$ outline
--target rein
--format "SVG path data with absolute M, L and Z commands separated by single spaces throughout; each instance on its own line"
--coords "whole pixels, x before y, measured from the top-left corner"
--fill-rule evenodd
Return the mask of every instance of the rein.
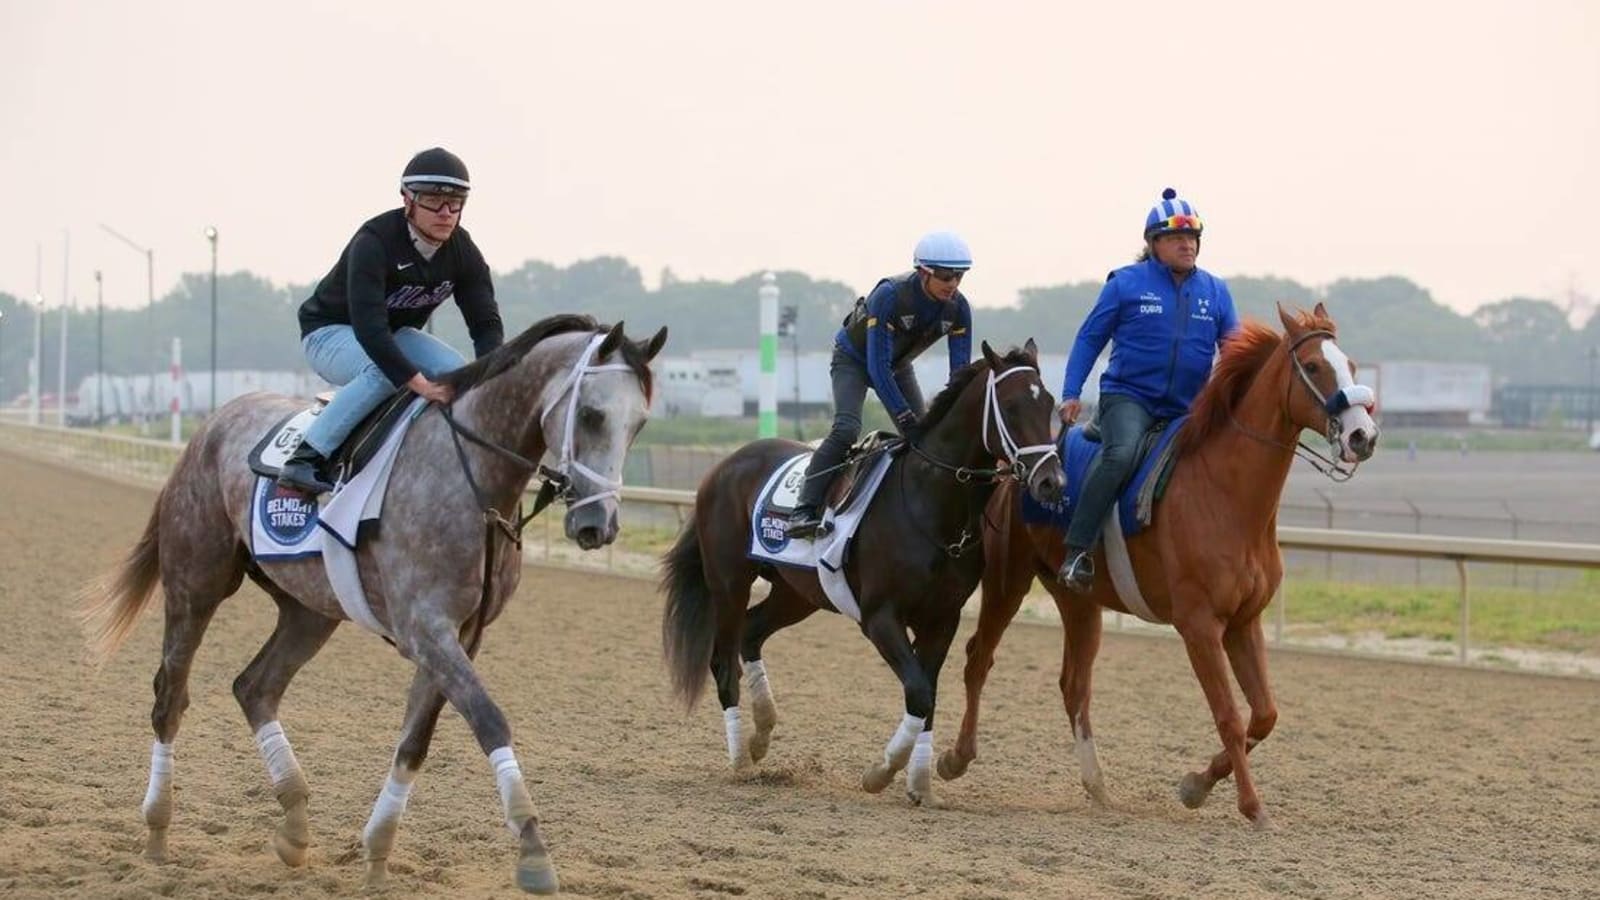
M 1360 403 L 1370 406 L 1372 399 L 1371 389 L 1360 385 L 1340 389 L 1330 396 L 1323 395 L 1310 378 L 1295 351 L 1302 344 L 1315 336 L 1331 340 L 1336 336 L 1328 330 L 1314 330 L 1304 334 L 1286 348 L 1294 373 L 1328 415 L 1328 420 L 1325 435 L 1330 444 L 1337 444 L 1342 426 L 1339 414 L 1353 405 Z M 1336 483 L 1344 483 L 1355 476 L 1359 463 L 1347 465 L 1320 452 L 1298 439 L 1292 444 L 1282 442 L 1271 436 L 1254 431 L 1240 423 L 1230 408 L 1229 421 L 1240 432 L 1257 441 L 1279 449 L 1290 450 L 1298 457 L 1306 461 L 1317 471 Z M 1289 400 L 1288 395 L 1295 382 L 1291 381 L 1286 385 L 1285 406 L 1287 410 Z
M 573 454 L 578 385 L 583 376 L 594 372 L 632 369 L 625 363 L 594 365 L 590 362 L 606 335 L 595 334 L 556 394 L 557 401 L 570 393 L 559 461 L 554 468 L 537 463 L 484 437 L 457 420 L 452 413 L 453 402 L 437 406 L 448 426 L 461 469 L 483 516 L 485 528 L 485 557 L 479 613 L 488 605 L 491 594 L 496 552 L 495 532 L 503 533 L 520 551 L 522 544 L 522 533 L 527 524 L 558 498 L 565 500 L 569 510 L 619 494 L 621 483 L 607 478 L 578 461 Z M 530 512 L 509 519 L 494 507 L 474 476 L 462 442 L 463 438 L 540 477 L 543 481 Z M 576 491 L 570 473 L 572 469 L 608 489 L 576 500 Z M 540 416 L 540 428 L 556 404 L 552 403 Z
M 952 473 L 958 484 L 992 484 L 1007 479 L 1025 483 L 1037 469 L 1052 457 L 1059 458 L 1059 451 L 1054 443 L 1021 446 L 1014 440 L 1000 410 L 996 387 L 999 382 L 1016 373 L 1032 373 L 1037 377 L 1037 369 L 1031 366 L 1017 366 L 997 374 L 991 369 L 985 387 L 982 428 L 984 451 L 997 456 L 990 446 L 989 434 L 991 421 L 1008 464 L 1004 467 L 980 468 L 951 464 L 932 455 L 915 442 L 909 442 L 915 454 L 937 469 Z M 905 470 L 903 466 L 899 473 L 902 510 L 915 529 L 928 541 L 940 547 L 951 558 L 959 558 L 979 542 L 981 532 L 971 528 L 973 517 L 969 510 L 961 533 L 955 542 L 947 542 L 924 531 L 906 506 L 904 484 Z M 1032 465 L 1024 465 L 1022 457 L 1028 454 L 1040 454 Z

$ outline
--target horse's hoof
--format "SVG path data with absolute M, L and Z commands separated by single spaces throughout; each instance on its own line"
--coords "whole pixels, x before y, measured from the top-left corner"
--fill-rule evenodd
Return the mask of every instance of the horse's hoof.
M 381 889 L 387 884 L 388 876 L 387 864 L 386 860 L 370 860 L 364 882 L 364 888 L 370 890 Z
M 547 854 L 533 854 L 524 857 L 519 861 L 516 872 L 516 885 L 524 892 L 543 895 L 551 895 L 559 892 L 559 879 L 555 869 Z
M 1202 773 L 1191 772 L 1182 777 L 1179 784 L 1179 797 L 1184 806 L 1190 809 L 1199 809 L 1205 802 L 1213 786 Z
M 1259 832 L 1265 832 L 1271 830 L 1271 824 L 1270 819 L 1265 809 L 1258 809 L 1255 816 L 1245 815 L 1249 820 L 1254 831 Z
M 895 771 L 882 763 L 874 763 L 867 768 L 862 779 L 862 787 L 866 792 L 875 794 L 881 792 L 890 784 L 894 777 Z
M 148 860 L 158 863 L 164 863 L 168 861 L 167 854 L 167 827 L 150 827 L 144 854 Z
M 970 763 L 969 759 L 963 757 L 953 748 L 942 753 L 936 762 L 936 769 L 941 779 L 949 781 L 959 778 L 965 774 Z
M 1102 782 L 1093 782 L 1085 781 L 1083 785 L 1090 799 L 1096 807 L 1104 809 L 1111 807 L 1110 797 Z
M 308 842 L 302 839 L 298 839 L 285 834 L 282 827 L 274 835 L 274 848 L 278 856 L 283 863 L 292 868 L 298 868 L 304 866 L 307 860 Z
M 770 744 L 770 730 L 764 731 L 759 730 L 749 738 L 748 753 L 752 762 L 759 762 L 764 758 L 768 751 Z

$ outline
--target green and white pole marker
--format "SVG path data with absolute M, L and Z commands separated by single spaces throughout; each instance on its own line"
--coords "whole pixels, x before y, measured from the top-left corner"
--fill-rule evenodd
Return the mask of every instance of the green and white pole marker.
M 768 272 L 763 275 L 762 284 L 758 292 L 760 303 L 760 364 L 758 385 L 759 411 L 758 438 L 773 438 L 777 436 L 777 383 L 776 379 L 778 307 L 779 291 L 774 273 Z

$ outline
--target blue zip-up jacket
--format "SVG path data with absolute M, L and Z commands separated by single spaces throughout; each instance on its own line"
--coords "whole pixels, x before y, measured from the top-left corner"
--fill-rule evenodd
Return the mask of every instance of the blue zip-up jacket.
M 1211 373 L 1214 354 L 1226 338 L 1238 329 L 1238 318 L 1225 281 L 1197 267 L 1178 287 L 1170 270 L 1153 258 L 1113 271 L 1089 315 L 1080 327 L 1066 367 L 1062 398 L 1079 398 L 1088 374 L 1109 339 L 1113 344 L 1109 365 L 1100 381 L 1100 393 L 1131 396 L 1156 418 L 1169 420 L 1185 413 Z
M 947 338 L 951 374 L 969 364 L 971 355 L 971 323 L 970 308 L 965 296 L 958 291 L 948 304 L 928 296 L 922 287 L 921 280 L 914 271 L 880 281 L 866 299 L 865 319 L 849 318 L 836 334 L 836 345 L 866 368 L 875 391 L 893 419 L 911 409 L 894 377 L 894 371 L 907 365 L 941 337 Z

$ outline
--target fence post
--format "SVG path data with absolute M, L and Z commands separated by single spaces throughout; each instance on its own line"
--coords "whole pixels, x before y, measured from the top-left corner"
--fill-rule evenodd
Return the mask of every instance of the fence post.
M 1413 533 L 1417 534 L 1421 534 L 1421 521 L 1422 515 L 1420 510 L 1415 503 L 1408 499 L 1402 501 L 1412 510 L 1414 523 Z M 1415 565 L 1414 584 L 1420 586 L 1422 563 L 1421 557 L 1415 558 Z
M 1331 497 L 1320 488 L 1313 491 L 1324 503 L 1326 510 L 1326 522 L 1325 527 L 1330 530 L 1334 528 L 1334 507 Z M 1325 580 L 1331 580 L 1332 552 L 1325 552 Z
M 1506 512 L 1511 524 L 1511 539 L 1516 540 L 1520 538 L 1520 521 L 1507 500 L 1502 499 L 1500 503 Z M 1513 563 L 1513 587 L 1520 586 L 1520 565 Z
M 1464 665 L 1468 660 L 1468 656 L 1470 617 L 1470 610 L 1466 562 L 1465 558 L 1458 557 L 1454 560 L 1457 567 L 1459 587 L 1459 636 L 1458 661 Z

